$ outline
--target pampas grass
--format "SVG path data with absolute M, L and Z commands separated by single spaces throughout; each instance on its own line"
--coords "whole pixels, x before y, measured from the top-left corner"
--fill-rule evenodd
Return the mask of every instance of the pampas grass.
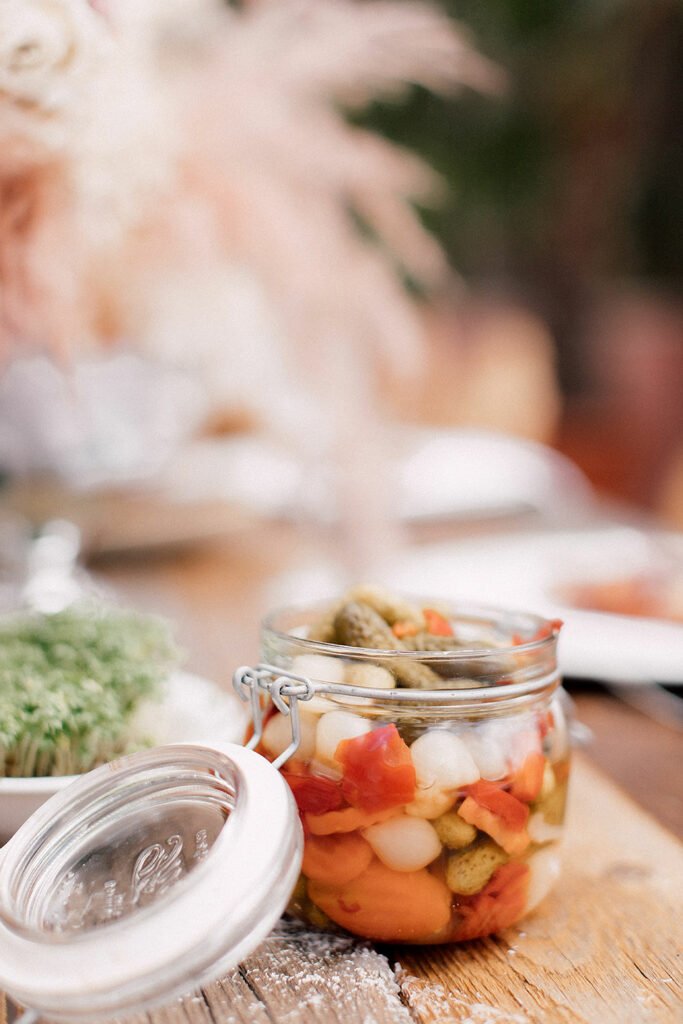
M 438 193 L 438 182 L 424 163 L 374 134 L 350 125 L 342 112 L 381 97 L 399 97 L 412 82 L 446 93 L 464 84 L 490 90 L 500 85 L 496 71 L 471 48 L 455 25 L 426 4 L 393 0 L 254 0 L 236 10 L 208 0 L 116 0 L 4 0 L 0 14 L 0 354 L 30 342 L 64 354 L 124 337 L 144 347 L 154 330 L 154 296 L 166 280 L 232 266 L 246 270 L 256 282 L 287 346 L 303 353 L 313 369 L 324 366 L 331 348 L 344 343 L 370 364 L 380 355 L 396 369 L 416 366 L 422 327 L 401 281 L 404 272 L 433 287 L 449 273 L 441 251 L 415 214 L 414 202 L 429 203 Z M 188 324 L 197 314 L 188 295 Z

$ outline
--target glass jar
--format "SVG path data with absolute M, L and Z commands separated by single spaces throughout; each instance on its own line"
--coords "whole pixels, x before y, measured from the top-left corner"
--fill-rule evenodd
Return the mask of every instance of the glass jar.
M 226 744 L 220 749 L 184 743 L 136 753 L 97 768 L 52 797 L 18 831 L 0 853 L 0 988 L 33 1012 L 26 1020 L 46 1019 L 74 1023 L 127 1017 L 164 1003 L 222 975 L 252 952 L 276 924 L 294 886 L 301 861 L 301 832 L 290 790 L 265 759 L 240 746 Z
M 342 646 L 306 638 L 325 612 L 321 606 L 290 608 L 272 614 L 262 625 L 262 664 L 251 679 L 274 696 L 265 708 L 252 699 L 258 722 L 250 744 L 280 768 L 297 802 L 305 836 L 302 872 L 289 905 L 289 913 L 317 927 L 342 929 L 365 938 L 387 942 L 440 943 L 475 939 L 507 928 L 533 909 L 549 891 L 560 871 L 558 850 L 563 830 L 569 768 L 569 744 L 556 658 L 559 624 L 528 614 L 456 606 L 438 606 L 445 621 L 456 625 L 459 649 L 409 652 Z M 396 688 L 400 680 L 428 688 Z

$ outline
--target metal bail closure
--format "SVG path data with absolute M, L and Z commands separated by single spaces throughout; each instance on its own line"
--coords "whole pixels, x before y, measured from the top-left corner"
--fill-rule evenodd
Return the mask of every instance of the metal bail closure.
M 298 876 L 302 851 L 301 828 L 293 799 L 283 778 L 264 758 L 240 746 L 225 744 L 220 750 L 184 743 L 142 752 L 95 769 L 53 797 L 30 818 L 0 852 L 0 988 L 17 1001 L 51 1020 L 83 1022 L 125 1016 L 166 1002 L 224 974 L 252 952 L 274 926 L 286 906 Z
M 251 707 L 254 733 L 246 746 L 250 749 L 257 747 L 262 737 L 264 724 L 263 717 L 262 693 L 269 695 L 278 711 L 290 719 L 292 739 L 287 748 L 275 759 L 271 762 L 273 768 L 278 769 L 291 757 L 296 753 L 301 741 L 301 732 L 298 702 L 311 700 L 315 692 L 315 688 L 311 680 L 307 677 L 268 665 L 260 665 L 255 667 L 243 666 L 236 670 L 233 677 L 233 686 L 241 701 L 250 701 Z

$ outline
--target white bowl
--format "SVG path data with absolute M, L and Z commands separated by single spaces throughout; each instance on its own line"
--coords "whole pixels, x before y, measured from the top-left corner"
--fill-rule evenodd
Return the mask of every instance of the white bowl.
M 194 742 L 209 746 L 229 742 L 238 743 L 242 741 L 247 720 L 246 708 L 233 693 L 221 690 L 212 682 L 190 674 L 178 672 L 168 679 L 161 702 L 147 702 L 137 713 L 133 728 L 142 735 L 152 738 L 156 744 Z M 79 776 L 37 778 L 0 778 L 0 844 L 6 842 L 37 808 L 57 792 L 76 780 Z

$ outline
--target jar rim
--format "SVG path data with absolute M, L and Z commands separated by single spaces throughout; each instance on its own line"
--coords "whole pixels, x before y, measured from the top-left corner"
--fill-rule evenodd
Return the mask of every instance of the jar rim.
M 561 624 L 538 614 L 517 609 L 506 609 L 496 606 L 456 602 L 435 598 L 428 599 L 401 593 L 401 596 L 416 602 L 426 601 L 425 608 L 435 604 L 448 607 L 455 617 L 459 615 L 478 618 L 492 625 L 506 617 L 523 618 L 536 627 L 536 631 L 547 630 L 542 636 L 518 644 L 510 643 L 493 648 L 469 647 L 460 647 L 452 651 L 399 650 L 359 647 L 312 640 L 275 627 L 275 621 L 284 614 L 328 608 L 332 599 L 306 604 L 295 604 L 277 607 L 262 619 L 261 630 L 278 639 L 300 646 L 304 652 L 334 656 L 371 657 L 391 660 L 397 658 L 424 661 L 446 662 L 487 658 L 541 652 L 556 643 Z

